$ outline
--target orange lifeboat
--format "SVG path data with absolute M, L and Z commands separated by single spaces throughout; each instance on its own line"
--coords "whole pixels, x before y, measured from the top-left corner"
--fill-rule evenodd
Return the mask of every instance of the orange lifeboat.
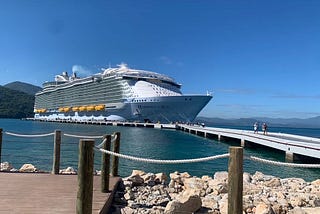
M 63 112 L 64 110 L 64 108 L 62 107 L 58 109 L 60 111 L 58 112 Z
M 79 107 L 72 107 L 72 111 L 79 111 Z
M 67 112 L 71 110 L 71 108 L 69 107 L 64 107 L 63 110 L 65 112 Z
M 101 111 L 105 109 L 105 105 L 98 105 L 96 106 L 95 107 L 96 112 L 97 111 Z
M 34 112 L 37 113 L 45 113 L 46 111 L 46 109 L 35 109 Z
M 93 111 L 95 108 L 95 106 L 87 106 L 87 111 Z
M 80 108 L 79 106 L 79 111 L 84 111 L 88 108 L 85 106 L 81 106 Z

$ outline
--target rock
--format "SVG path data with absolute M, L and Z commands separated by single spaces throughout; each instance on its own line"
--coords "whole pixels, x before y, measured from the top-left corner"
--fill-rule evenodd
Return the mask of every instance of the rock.
M 188 178 L 184 180 L 184 186 L 186 190 L 191 189 L 193 189 L 194 191 L 198 191 L 200 192 L 203 188 L 204 190 L 204 183 L 205 183 L 202 179 L 193 177 L 192 178 Z
M 166 174 L 164 173 L 159 173 L 155 174 L 156 178 L 155 176 L 155 182 L 158 184 L 162 184 L 166 183 L 166 182 L 168 178 Z
M 316 180 L 311 182 L 312 185 L 315 186 L 320 186 L 320 179 L 318 179 Z
M 155 174 L 151 173 L 146 173 L 148 174 L 145 174 L 141 176 L 144 181 L 144 183 L 150 186 L 154 186 L 155 184 L 155 176 L 156 178 Z
M 144 179 L 138 174 L 134 174 L 136 175 L 132 175 L 129 177 L 125 179 L 132 182 L 131 185 L 132 187 L 136 186 L 140 186 L 144 183 Z
M 265 184 L 267 187 L 277 187 L 281 186 L 281 183 L 279 178 L 271 178 L 271 180 L 266 181 Z
M 290 204 L 294 207 L 299 207 L 306 206 L 307 202 L 306 204 L 306 199 L 302 197 L 292 197 L 290 200 Z
M 169 202 L 166 207 L 164 213 L 166 214 L 185 213 L 193 213 L 201 208 L 202 203 L 200 198 L 198 195 L 182 194 L 182 197 L 180 197 L 177 199 Z
M 264 214 L 275 214 L 274 210 L 272 209 L 271 205 L 268 205 L 264 203 L 261 203 L 257 205 L 255 211 L 255 213 Z
M 188 178 L 190 178 L 191 177 L 189 173 L 188 172 L 184 172 L 180 174 L 180 175 L 182 179 L 182 180 Z
M 63 169 L 58 172 L 61 174 L 67 174 L 72 175 L 77 174 L 77 172 L 74 168 L 70 167 L 65 168 L 67 169 Z
M 218 203 L 215 198 L 216 197 L 208 196 L 208 195 L 202 198 L 201 199 L 202 203 L 202 207 L 203 207 L 214 210 L 214 209 L 218 209 Z
M 170 173 L 169 175 L 170 179 L 176 183 L 182 184 L 182 181 L 181 176 L 179 172 L 173 172 L 175 173 Z
M 37 172 L 38 171 L 36 167 L 34 165 L 30 164 L 24 164 L 19 170 L 19 172 Z
M 9 162 L 4 162 L 2 163 L 1 164 L 0 171 L 10 171 L 14 168 L 12 166 Z
M 228 172 L 224 171 L 220 172 L 216 172 L 213 177 L 215 181 L 216 180 L 223 181 L 223 182 L 227 182 L 228 178 Z
M 124 198 L 128 201 L 129 200 L 133 200 L 134 198 L 134 194 L 132 192 L 128 192 L 124 194 Z
M 128 177 L 130 177 L 138 175 L 141 177 L 146 174 L 144 171 L 138 170 L 133 170 L 131 176 Z

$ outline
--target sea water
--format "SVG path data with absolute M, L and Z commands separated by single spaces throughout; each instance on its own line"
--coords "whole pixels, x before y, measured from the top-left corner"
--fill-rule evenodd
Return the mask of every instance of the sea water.
M 121 133 L 121 140 L 120 153 L 138 157 L 167 160 L 170 159 L 185 159 L 198 158 L 223 154 L 228 153 L 229 145 L 239 145 L 234 142 L 230 142 L 226 143 L 201 137 L 180 131 L 174 130 L 158 129 L 139 127 L 105 126 L 82 124 L 52 123 L 47 122 L 27 121 L 8 119 L 0 119 L 0 126 L 3 130 L 2 154 L 1 161 L 6 161 L 12 164 L 14 168 L 19 168 L 25 163 L 30 163 L 36 166 L 39 170 L 51 171 L 53 156 L 53 136 L 28 138 L 26 137 L 17 137 L 6 134 L 6 132 L 11 132 L 21 134 L 32 135 L 52 133 L 56 130 L 61 130 L 62 136 L 60 168 L 62 169 L 70 166 L 77 169 L 78 163 L 78 150 L 79 138 L 65 136 L 64 134 L 68 134 L 86 136 L 102 136 L 105 134 Z M 137 169 L 152 173 L 164 172 L 168 174 L 175 171 L 186 172 L 194 176 L 198 176 L 207 175 L 212 176 L 215 172 L 228 170 L 228 158 L 196 163 L 180 164 L 154 164 L 123 159 L 119 160 L 119 172 L 120 176 L 124 177 L 129 175 L 133 169 Z M 320 178 L 320 169 L 311 169 L 286 167 L 270 165 L 249 160 L 244 160 L 244 171 L 252 174 L 259 171 L 265 174 L 272 175 L 283 178 L 292 177 L 300 177 L 307 181 L 311 181 Z M 251 155 L 276 161 L 284 161 L 284 153 L 278 152 L 264 148 L 257 148 L 247 149 L 243 150 L 245 155 Z M 315 137 L 319 137 L 320 129 L 278 128 L 273 127 L 273 132 L 289 133 Z M 98 171 L 101 166 L 101 152 L 95 152 L 95 167 Z M 102 142 L 102 138 L 94 140 L 96 145 Z M 239 129 L 249 129 L 249 127 L 231 127 Z

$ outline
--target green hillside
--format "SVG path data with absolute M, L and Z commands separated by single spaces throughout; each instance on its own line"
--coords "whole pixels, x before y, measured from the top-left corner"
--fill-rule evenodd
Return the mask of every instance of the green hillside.
M 7 87 L 0 86 L 0 118 L 19 118 L 33 117 L 33 115 L 34 95 L 30 95 L 26 93 L 6 88 Z
M 32 84 L 20 82 L 18 81 L 13 82 L 5 85 L 3 86 L 10 89 L 26 93 L 30 95 L 36 95 L 34 94 L 38 92 L 43 89 L 41 87 L 32 85 Z

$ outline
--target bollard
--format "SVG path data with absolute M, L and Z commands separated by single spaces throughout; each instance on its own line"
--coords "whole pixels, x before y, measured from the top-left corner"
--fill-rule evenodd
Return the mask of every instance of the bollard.
M 241 147 L 230 147 L 229 150 L 229 154 L 230 154 L 229 158 L 228 171 L 228 214 L 242 214 L 243 206 L 242 207 L 243 201 L 242 202 L 243 190 L 243 148 Z
M 2 147 L 2 133 L 3 129 L 1 127 L 0 129 L 0 163 L 1 165 L 1 161 Z M 0 169 L 1 171 L 1 167 Z
M 60 154 L 61 138 L 61 131 L 59 130 L 55 130 L 54 141 L 54 148 L 53 161 L 52 174 L 59 174 L 60 166 Z
M 109 188 L 110 164 L 110 155 L 105 153 L 102 153 L 102 157 L 101 159 L 102 163 L 101 174 L 101 192 L 105 193 L 109 192 Z M 102 149 L 110 151 L 111 141 L 111 135 L 105 135 L 104 138 L 106 141 L 103 145 Z
M 112 161 L 112 176 L 119 176 L 118 173 L 118 167 L 119 161 L 119 157 L 115 156 L 113 156 Z M 116 139 L 114 145 L 113 152 L 118 153 L 120 152 L 120 132 L 116 132 L 115 135 L 116 135 Z
M 85 139 L 87 140 L 80 140 L 79 146 L 79 150 L 78 173 L 78 187 L 76 207 L 76 213 L 79 214 L 92 214 L 93 189 L 93 183 L 94 153 L 93 149 L 95 141 L 93 140 Z

